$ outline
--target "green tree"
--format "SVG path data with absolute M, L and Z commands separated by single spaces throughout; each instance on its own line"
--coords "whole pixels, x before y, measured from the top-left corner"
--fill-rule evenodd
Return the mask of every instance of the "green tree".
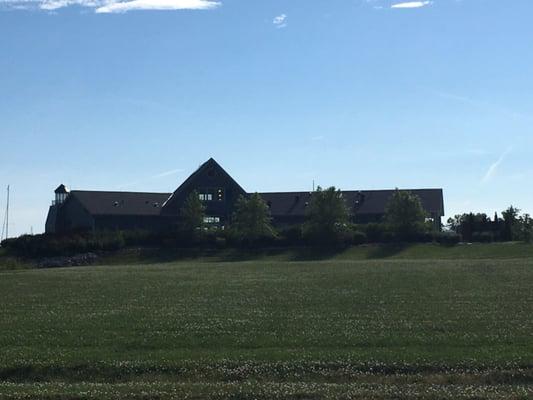
M 520 210 L 511 205 L 511 206 L 502 212 L 503 220 L 504 220 L 502 237 L 504 240 L 511 241 L 516 239 L 519 233 L 519 216 Z
M 254 244 L 262 240 L 272 239 L 276 236 L 276 232 L 271 223 L 271 219 L 269 207 L 257 192 L 248 197 L 241 195 L 237 201 L 235 211 L 232 219 L 231 232 L 239 242 L 249 244 Z
M 530 215 L 531 214 L 525 214 L 520 217 L 518 221 L 519 227 L 519 239 L 527 243 L 531 243 L 533 240 L 533 220 Z
M 197 191 L 193 191 L 187 197 L 181 210 L 182 224 L 183 230 L 189 232 L 193 232 L 197 230 L 203 226 L 205 213 L 205 208 L 200 199 Z
M 312 194 L 307 210 L 307 219 L 303 226 L 302 231 L 304 238 L 313 242 L 325 244 L 331 244 L 344 242 L 349 231 L 349 214 L 344 200 L 342 196 L 342 192 L 334 187 L 331 187 L 324 190 L 319 186 L 316 191 Z
M 385 213 L 385 221 L 393 233 L 400 239 L 407 239 L 415 235 L 426 231 L 427 227 L 425 222 L 427 215 L 422 205 L 419 197 L 407 191 L 403 191 L 396 189 L 386 206 Z

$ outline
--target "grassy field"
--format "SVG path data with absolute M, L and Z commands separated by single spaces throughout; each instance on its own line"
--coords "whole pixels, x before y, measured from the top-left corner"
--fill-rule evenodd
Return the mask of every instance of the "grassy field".
M 133 399 L 202 398 L 261 399 L 382 399 L 533 398 L 533 262 L 531 246 L 509 248 L 471 247 L 461 250 L 441 248 L 424 253 L 420 248 L 379 250 L 381 254 L 368 255 L 372 250 L 351 250 L 318 260 L 308 260 L 301 254 L 268 254 L 249 261 L 182 261 L 156 264 L 11 271 L 0 272 L 0 399 Z

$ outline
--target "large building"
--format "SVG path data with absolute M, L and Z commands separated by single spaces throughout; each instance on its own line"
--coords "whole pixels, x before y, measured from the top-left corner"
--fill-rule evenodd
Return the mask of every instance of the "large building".
M 99 191 L 69 190 L 62 184 L 55 191 L 55 199 L 50 207 L 46 223 L 46 233 L 64 233 L 74 231 L 127 230 L 137 229 L 148 230 L 164 230 L 179 223 L 181 210 L 185 200 L 192 191 L 196 190 L 206 209 L 205 223 L 223 226 L 230 221 L 237 198 L 248 193 L 212 158 L 203 164 L 172 193 L 117 192 Z M 379 222 L 384 214 L 386 205 L 395 190 L 342 191 L 342 195 L 353 221 L 359 223 Z M 312 196 L 312 192 L 275 192 L 260 194 L 270 208 L 272 218 L 275 225 L 288 225 L 304 222 L 306 210 Z M 418 196 L 429 217 L 433 220 L 436 228 L 440 229 L 441 218 L 444 214 L 443 195 L 442 189 L 412 189 L 408 190 Z

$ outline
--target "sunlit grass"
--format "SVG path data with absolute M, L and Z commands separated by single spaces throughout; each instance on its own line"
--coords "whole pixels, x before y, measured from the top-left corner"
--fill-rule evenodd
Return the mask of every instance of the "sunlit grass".
M 533 370 L 533 260 L 528 257 L 500 260 L 422 260 L 406 259 L 354 260 L 345 255 L 321 261 L 291 261 L 271 260 L 235 262 L 178 262 L 152 265 L 87 267 L 47 270 L 5 271 L 0 274 L 0 398 L 68 398 L 69 394 L 84 398 L 363 398 L 440 398 L 525 398 L 532 396 Z

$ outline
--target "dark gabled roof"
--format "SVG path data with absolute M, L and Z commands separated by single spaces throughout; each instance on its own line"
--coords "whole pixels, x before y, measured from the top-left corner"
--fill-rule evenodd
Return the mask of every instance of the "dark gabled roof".
M 88 212 L 93 215 L 142 215 L 146 216 L 159 215 L 163 204 L 169 197 L 171 193 L 153 193 L 131 192 L 86 191 L 72 190 L 69 197 L 72 197 L 79 201 Z
M 380 214 L 385 212 L 386 205 L 393 194 L 396 190 L 370 190 L 368 191 L 343 191 L 343 197 L 345 197 L 349 207 L 355 207 L 355 203 L 362 193 L 363 197 L 360 202 L 356 214 Z M 425 210 L 430 213 L 438 213 L 442 216 L 444 216 L 444 212 L 443 193 L 442 189 L 401 189 L 411 193 L 419 197 Z
M 245 194 L 246 192 L 214 159 L 211 158 L 205 162 L 182 183 L 171 195 L 165 203 L 164 206 L 171 202 L 173 198 L 177 197 L 180 193 L 187 190 L 191 183 L 193 183 L 198 175 L 199 175 L 209 168 L 215 168 L 222 172 L 241 192 Z
M 341 191 L 351 214 L 383 214 L 387 203 L 395 190 L 367 190 L 365 191 Z M 275 193 L 259 193 L 264 200 L 269 204 L 272 216 L 301 216 L 305 215 L 307 205 L 311 197 L 311 192 L 279 192 Z M 420 197 L 423 206 L 426 211 L 430 213 L 438 213 L 443 217 L 444 213 L 443 194 L 442 189 L 405 189 L 408 191 Z

